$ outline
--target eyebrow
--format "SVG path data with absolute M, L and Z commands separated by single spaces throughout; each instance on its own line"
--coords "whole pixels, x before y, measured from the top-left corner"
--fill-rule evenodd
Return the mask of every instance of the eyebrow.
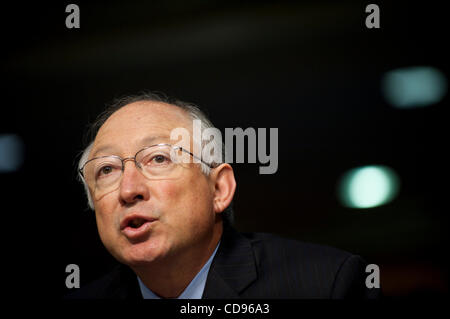
M 158 141 L 167 140 L 170 138 L 167 136 L 148 136 L 144 138 L 137 144 L 142 146 L 140 147 L 144 147 L 154 145 Z M 95 151 L 92 155 L 91 159 L 96 157 L 100 153 L 106 153 L 109 155 L 115 155 L 112 153 L 117 153 L 116 150 L 117 150 L 115 145 L 111 144 L 106 144 L 95 149 Z

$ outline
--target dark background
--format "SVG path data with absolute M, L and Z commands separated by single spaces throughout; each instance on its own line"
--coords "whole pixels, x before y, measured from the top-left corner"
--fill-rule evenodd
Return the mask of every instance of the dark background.
M 386 103 L 380 89 L 381 77 L 391 69 L 420 65 L 437 67 L 449 78 L 448 52 L 444 52 L 444 42 L 448 42 L 445 9 L 433 2 L 377 2 L 381 11 L 381 29 L 367 29 L 365 8 L 370 2 L 307 1 L 303 2 L 227 1 L 73 2 L 81 7 L 81 29 L 67 29 L 65 8 L 69 3 L 2 4 L 1 28 L 2 36 L 1 70 L 3 81 L 0 134 L 18 134 L 25 144 L 25 161 L 18 172 L 0 174 L 2 198 L 3 278 L 11 287 L 10 293 L 21 295 L 25 290 L 40 291 L 36 296 L 59 297 L 65 293 L 65 266 L 74 263 L 80 266 L 82 284 L 91 281 L 110 267 L 113 261 L 100 242 L 93 213 L 88 210 L 82 186 L 76 181 L 76 164 L 87 126 L 112 98 L 145 90 L 156 90 L 202 106 L 222 133 L 225 127 L 279 128 L 279 168 L 275 175 L 258 175 L 258 164 L 234 164 L 238 186 L 235 201 L 235 223 L 238 230 L 271 232 L 282 236 L 334 246 L 361 255 L 369 262 L 380 265 L 382 290 L 390 297 L 442 297 L 448 293 L 447 226 L 448 163 L 443 156 L 448 146 L 448 95 L 440 102 L 425 108 L 398 110 Z M 341 206 L 336 196 L 336 184 L 347 169 L 370 164 L 388 165 L 397 172 L 401 180 L 401 191 L 395 200 L 386 205 L 366 210 L 349 209 Z

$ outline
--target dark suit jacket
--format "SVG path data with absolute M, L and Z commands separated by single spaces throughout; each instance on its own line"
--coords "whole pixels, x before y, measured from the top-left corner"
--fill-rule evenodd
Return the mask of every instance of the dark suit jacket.
M 360 257 L 334 248 L 285 239 L 269 234 L 257 233 L 241 234 L 237 232 L 230 226 L 225 226 L 220 246 L 210 268 L 202 298 L 214 299 L 225 298 L 299 298 L 318 299 L 363 298 L 378 298 L 381 290 L 376 288 L 368 289 L 365 285 L 365 268 L 366 264 Z M 67 296 L 69 298 L 102 298 L 135 299 L 142 298 L 136 276 L 130 268 L 124 265 L 119 265 L 107 275 Z

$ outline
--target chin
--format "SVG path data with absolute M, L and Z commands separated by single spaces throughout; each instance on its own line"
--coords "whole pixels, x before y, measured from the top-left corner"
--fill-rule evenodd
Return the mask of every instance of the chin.
M 136 245 L 132 245 L 132 247 L 128 247 L 124 249 L 124 250 L 121 254 L 121 262 L 126 264 L 131 267 L 135 267 L 147 265 L 153 263 L 158 260 L 162 258 L 163 254 L 161 251 L 160 247 L 154 247 L 156 246 L 150 247 L 148 243 L 143 243 Z

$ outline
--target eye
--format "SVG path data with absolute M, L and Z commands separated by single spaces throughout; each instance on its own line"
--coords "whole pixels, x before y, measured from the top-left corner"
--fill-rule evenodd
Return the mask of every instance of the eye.
M 149 154 L 144 154 L 143 158 L 138 159 L 139 164 L 143 166 L 146 166 L 150 168 L 161 168 L 170 166 L 173 162 L 172 163 L 172 158 L 170 152 L 170 150 L 166 151 L 167 150 L 157 150 L 147 153 Z
M 97 170 L 96 177 L 99 178 L 103 178 L 108 176 L 115 172 L 115 167 L 111 165 L 106 165 L 102 166 Z
M 157 165 L 164 164 L 170 162 L 170 159 L 167 157 L 161 154 L 156 154 L 158 155 L 153 156 L 150 161 L 150 164 L 159 164 Z
M 106 175 L 112 172 L 112 170 L 113 170 L 111 166 L 105 166 L 101 168 L 99 174 L 102 175 Z

